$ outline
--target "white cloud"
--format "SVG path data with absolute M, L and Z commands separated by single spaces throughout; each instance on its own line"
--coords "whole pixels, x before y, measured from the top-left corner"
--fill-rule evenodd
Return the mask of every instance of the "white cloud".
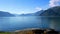
M 34 8 L 37 10 L 35 11 L 39 11 L 43 9 L 39 7 L 38 7 Z
M 49 5 L 50 7 L 59 6 L 59 4 L 60 0 L 50 0 L 49 3 Z

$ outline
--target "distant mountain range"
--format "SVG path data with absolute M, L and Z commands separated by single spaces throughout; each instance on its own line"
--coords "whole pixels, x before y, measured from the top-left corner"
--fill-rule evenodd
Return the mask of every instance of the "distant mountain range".
M 19 16 L 60 16 L 60 6 L 55 6 L 57 7 L 53 7 L 46 10 L 42 10 L 35 13 L 33 13 L 23 14 L 17 15 Z M 15 14 L 7 13 L 9 12 L 0 11 L 0 17 L 10 17 L 17 16 Z
M 35 13 L 29 14 L 22 14 L 19 16 L 60 16 L 60 6 L 57 6 L 50 8 L 46 10 L 42 10 Z
M 44 10 L 39 11 L 34 13 L 23 14 L 18 15 L 20 16 L 39 16 L 42 12 L 43 14 Z
M 15 16 L 15 15 L 8 13 L 9 12 L 0 11 L 0 17 L 10 17 Z

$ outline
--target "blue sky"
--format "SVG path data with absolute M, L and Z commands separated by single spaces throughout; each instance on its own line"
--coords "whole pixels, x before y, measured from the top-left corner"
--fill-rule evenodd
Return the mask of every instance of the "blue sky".
M 15 14 L 19 14 L 26 13 L 24 14 L 29 13 L 33 13 L 40 10 L 44 9 L 44 10 L 50 7 L 49 5 L 49 1 L 52 1 L 50 0 L 0 0 L 0 11 L 11 12 L 9 13 Z M 50 2 L 50 4 L 51 4 L 51 3 Z

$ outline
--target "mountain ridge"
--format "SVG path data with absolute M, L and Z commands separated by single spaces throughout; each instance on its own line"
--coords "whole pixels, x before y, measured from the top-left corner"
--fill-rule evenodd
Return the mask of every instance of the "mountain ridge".
M 11 17 L 16 16 L 12 14 L 7 12 L 1 11 L 0 12 L 0 17 Z
M 9 13 L 9 12 L 0 11 L 0 17 L 8 17 L 19 16 L 60 16 L 60 6 L 56 6 L 54 7 L 49 8 L 46 10 L 41 10 L 34 13 L 22 14 L 17 15 Z
M 46 10 L 42 13 L 41 12 L 40 16 L 60 16 L 60 6 L 55 6 L 57 7 L 53 7 Z

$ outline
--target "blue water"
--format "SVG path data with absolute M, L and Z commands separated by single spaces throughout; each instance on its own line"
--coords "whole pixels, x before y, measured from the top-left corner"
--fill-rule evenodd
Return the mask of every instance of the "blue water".
M 21 16 L 19 17 L 0 17 L 0 31 L 12 31 L 24 29 L 29 28 L 52 28 L 56 30 L 59 30 L 60 32 L 60 17 L 47 17 L 35 16 Z

